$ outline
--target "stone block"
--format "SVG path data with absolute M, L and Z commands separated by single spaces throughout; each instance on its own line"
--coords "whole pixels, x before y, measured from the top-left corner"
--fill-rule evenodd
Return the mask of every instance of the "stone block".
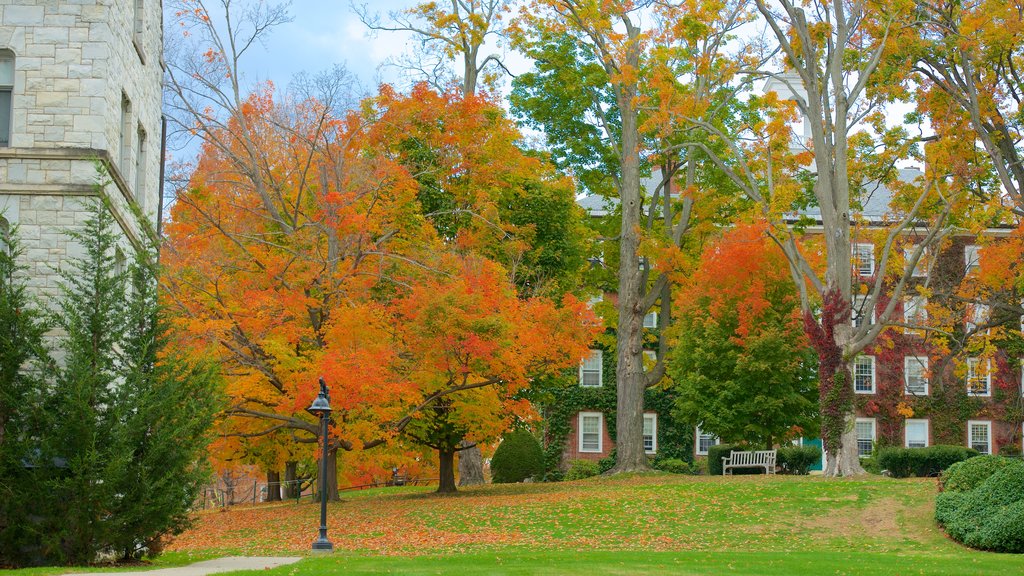
M 44 12 L 44 7 L 40 6 L 23 6 L 6 6 L 4 9 L 4 24 L 8 26 L 34 26 L 43 24 Z

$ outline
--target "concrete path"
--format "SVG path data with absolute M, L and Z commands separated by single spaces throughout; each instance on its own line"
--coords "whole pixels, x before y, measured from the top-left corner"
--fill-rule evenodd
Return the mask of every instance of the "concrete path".
M 226 557 L 217 559 L 198 562 L 187 566 L 140 571 L 110 573 L 119 576 L 205 576 L 209 574 L 219 573 L 242 570 L 262 570 L 295 563 L 303 558 L 300 557 Z M 95 572 L 90 574 L 69 574 L 64 576 L 96 576 Z

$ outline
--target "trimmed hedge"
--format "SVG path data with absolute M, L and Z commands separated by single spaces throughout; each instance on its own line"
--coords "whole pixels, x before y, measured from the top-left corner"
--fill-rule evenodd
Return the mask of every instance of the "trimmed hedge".
M 730 452 L 735 449 L 742 449 L 742 447 L 732 444 L 718 444 L 709 448 L 708 453 L 708 471 L 709 475 L 723 475 L 722 464 L 722 457 L 728 457 Z
M 970 547 L 986 550 L 1019 553 L 1024 552 L 1024 466 L 1007 465 L 996 471 L 972 490 L 964 492 L 948 491 L 939 494 L 936 501 L 936 520 L 945 527 L 950 537 Z
M 810 467 L 820 460 L 822 456 L 822 451 L 820 447 L 816 446 L 783 446 L 778 449 L 777 454 L 777 464 L 782 467 L 783 471 L 789 474 L 805 475 L 809 473 Z
M 960 462 L 979 455 L 977 451 L 963 446 L 937 445 L 924 448 L 904 448 L 888 447 L 877 450 L 877 458 L 879 465 L 883 470 L 887 470 L 893 477 L 902 478 L 914 476 L 919 477 L 927 477 L 936 476 L 955 463 Z
M 654 469 L 661 471 L 677 474 L 696 474 L 694 467 L 689 463 L 681 459 L 675 458 L 659 458 L 654 461 L 652 465 Z
M 1000 456 L 984 455 L 953 464 L 940 477 L 939 482 L 943 491 L 954 492 L 967 492 L 974 489 L 1002 468 L 1009 466 L 1024 466 L 1024 461 Z
M 544 473 L 544 456 L 542 447 L 536 438 L 528 430 L 515 430 L 506 435 L 494 453 L 491 462 L 492 482 L 497 483 L 515 483 Z
M 599 468 L 598 463 L 590 460 L 572 460 L 570 466 L 564 477 L 564 481 L 570 481 L 583 479 L 599 475 Z

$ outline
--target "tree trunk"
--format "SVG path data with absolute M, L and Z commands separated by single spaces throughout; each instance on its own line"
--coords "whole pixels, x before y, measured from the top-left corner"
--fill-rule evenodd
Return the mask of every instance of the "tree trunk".
M 283 494 L 285 499 L 293 499 L 299 496 L 299 492 L 300 488 L 297 482 L 297 462 L 292 461 L 285 464 L 285 480 L 283 488 Z
M 481 485 L 485 483 L 483 468 L 483 461 L 481 453 L 478 446 L 473 446 L 469 448 L 464 448 L 469 442 L 463 441 L 460 445 L 463 449 L 459 451 L 459 460 L 458 464 L 459 474 L 458 486 L 466 486 Z
M 267 471 L 267 484 L 266 501 L 269 502 L 281 501 L 281 488 L 280 473 L 277 471 Z
M 455 450 L 450 449 L 448 450 L 439 450 L 439 483 L 437 493 L 455 493 L 457 490 L 454 475 L 454 460 Z
M 841 437 L 841 444 L 836 451 L 829 450 L 824 475 L 828 477 L 841 477 L 861 475 L 866 473 L 861 465 L 858 452 L 855 425 L 856 415 L 851 413 L 846 415 L 846 425 Z
M 338 485 L 337 455 L 337 448 L 328 450 L 327 459 L 327 493 L 329 501 L 340 501 Z

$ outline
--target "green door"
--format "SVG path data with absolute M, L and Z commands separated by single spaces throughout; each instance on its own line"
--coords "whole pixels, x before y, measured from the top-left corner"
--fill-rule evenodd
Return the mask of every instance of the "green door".
M 820 450 L 822 447 L 822 441 L 819 437 L 819 439 L 803 439 L 802 444 L 805 446 L 817 446 Z M 823 462 L 821 458 L 813 465 L 810 468 L 811 471 L 823 471 Z

